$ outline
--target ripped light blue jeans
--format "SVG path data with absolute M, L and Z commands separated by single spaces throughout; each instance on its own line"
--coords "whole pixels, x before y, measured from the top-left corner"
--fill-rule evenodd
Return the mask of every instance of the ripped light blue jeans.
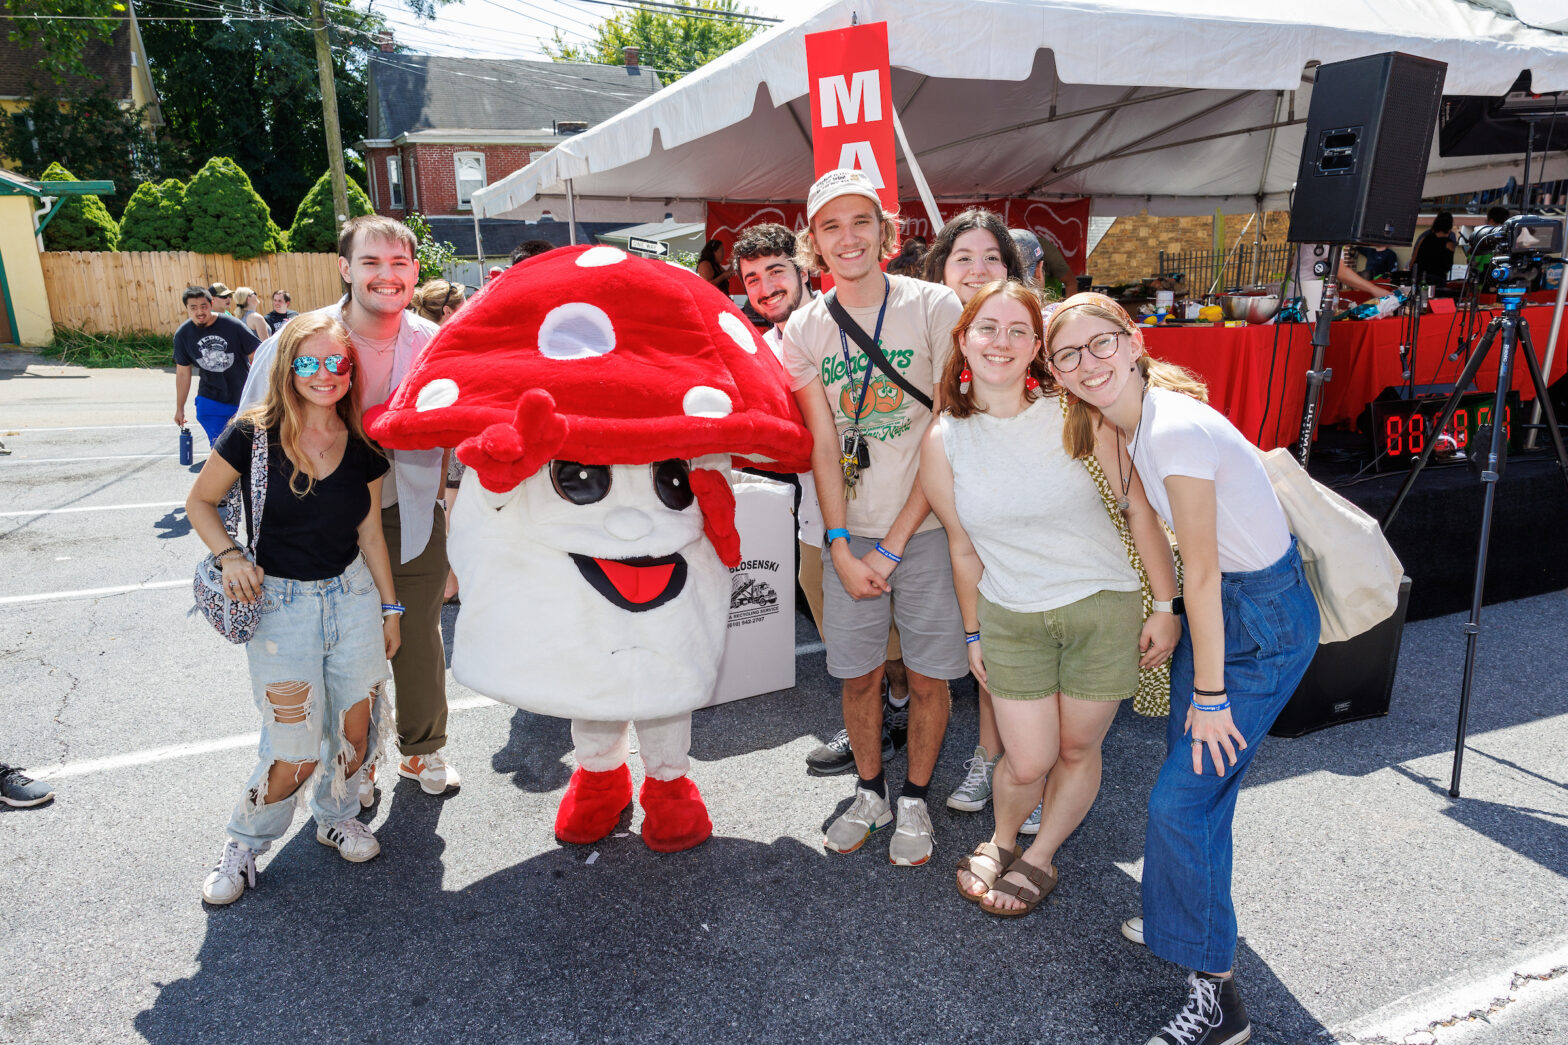
M 345 718 L 354 706 L 370 699 L 370 721 L 365 743 L 366 761 L 373 759 L 381 728 L 389 670 L 384 651 L 379 595 L 364 557 L 358 557 L 343 574 L 327 580 L 306 582 L 268 576 L 263 582 L 261 619 L 247 649 L 254 699 L 262 718 L 258 762 L 230 819 L 227 835 L 258 852 L 288 831 L 296 802 L 288 797 L 268 802 L 269 775 L 275 762 L 296 766 L 292 791 L 315 775 L 310 805 L 317 822 L 328 825 L 359 813 L 357 793 L 350 788 L 346 770 L 360 757 L 344 736 Z

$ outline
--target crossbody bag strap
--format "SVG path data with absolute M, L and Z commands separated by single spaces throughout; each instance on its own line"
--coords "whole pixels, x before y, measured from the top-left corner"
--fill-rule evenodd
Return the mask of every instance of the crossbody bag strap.
M 268 439 L 267 430 L 258 423 L 255 427 L 252 443 L 250 486 L 251 493 L 250 550 L 253 557 L 258 547 L 262 517 L 267 491 L 268 453 Z
M 826 297 L 826 307 L 839 328 L 865 353 L 872 363 L 904 391 L 927 409 L 931 411 L 934 407 L 932 398 L 918 389 L 894 368 L 871 336 L 858 324 L 837 299 L 836 293 L 829 293 Z

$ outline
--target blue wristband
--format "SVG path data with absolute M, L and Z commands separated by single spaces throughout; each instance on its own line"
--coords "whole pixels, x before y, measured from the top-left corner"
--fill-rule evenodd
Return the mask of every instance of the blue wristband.
M 980 641 L 980 634 L 977 632 L 972 634 L 966 633 L 965 640 L 966 644 L 973 644 Z
M 1230 709 L 1231 703 L 1228 697 L 1223 703 L 1215 705 L 1207 705 L 1198 703 L 1195 698 L 1190 700 L 1191 705 L 1199 711 L 1214 712 Z
M 883 556 L 896 564 L 902 562 L 902 557 L 887 550 L 878 542 L 875 545 L 875 550 Z
M 825 538 L 829 546 L 835 539 L 842 538 L 847 541 L 851 538 L 848 530 L 844 528 L 834 528 L 826 531 Z
M 400 604 L 392 603 L 394 604 L 381 604 L 381 608 L 383 613 L 383 617 L 394 615 L 401 615 L 406 612 L 406 608 Z

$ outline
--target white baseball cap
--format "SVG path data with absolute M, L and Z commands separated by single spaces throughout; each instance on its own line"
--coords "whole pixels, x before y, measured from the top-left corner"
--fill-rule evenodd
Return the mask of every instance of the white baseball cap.
M 880 211 L 881 203 L 877 191 L 863 171 L 856 169 L 840 168 L 829 171 L 818 178 L 809 191 L 806 209 L 806 219 L 809 225 L 821 208 L 834 199 L 847 195 L 861 195 L 876 203 Z

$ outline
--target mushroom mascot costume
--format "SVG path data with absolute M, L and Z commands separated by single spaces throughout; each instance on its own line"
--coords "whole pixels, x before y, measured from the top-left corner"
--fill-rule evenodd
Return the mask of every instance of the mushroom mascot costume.
M 586 844 L 609 835 L 632 799 L 627 725 L 635 721 L 644 770 L 642 836 L 650 849 L 673 853 L 702 843 L 713 831 L 702 796 L 688 775 L 691 712 L 710 701 L 725 641 L 731 586 L 728 569 L 741 561 L 729 471 L 734 458 L 782 472 L 809 468 L 810 443 L 780 365 L 729 298 L 685 268 L 598 246 L 558 249 L 514 265 L 444 325 L 384 407 L 367 415 L 367 429 L 385 447 L 400 449 L 451 447 L 471 470 L 450 517 L 449 556 L 463 593 L 452 658 L 454 677 L 473 690 L 532 712 L 571 719 L 577 765 L 557 813 L 555 833 L 564 842 Z

